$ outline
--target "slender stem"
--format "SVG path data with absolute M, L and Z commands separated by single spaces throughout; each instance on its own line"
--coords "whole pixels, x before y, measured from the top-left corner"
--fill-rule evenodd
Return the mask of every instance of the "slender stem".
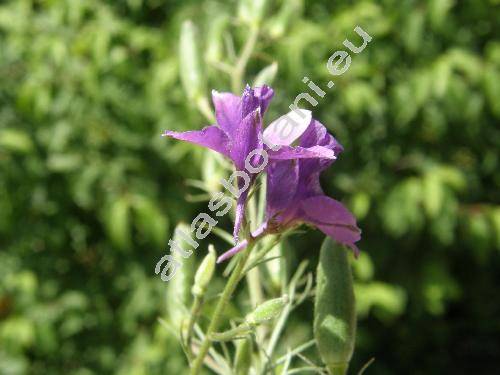
M 314 345 L 316 341 L 313 339 L 299 346 L 293 350 L 291 351 L 286 355 L 276 360 L 276 361 L 273 365 L 273 367 L 276 367 L 281 364 L 285 362 L 286 362 L 288 355 L 293 356 L 299 354 L 304 351 L 308 349 Z
M 260 280 L 260 274 L 259 269 L 256 267 L 248 271 L 246 275 L 247 281 L 249 288 L 250 301 L 253 309 L 264 301 L 264 297 Z
M 262 375 L 266 373 L 269 367 L 274 351 L 290 314 L 293 309 L 293 303 L 295 298 L 296 292 L 296 287 L 299 280 L 303 274 L 308 263 L 304 261 L 299 265 L 298 269 L 295 273 L 290 282 L 289 289 L 289 301 L 281 313 L 277 323 L 274 328 L 267 346 L 266 354 L 267 360 L 266 360 L 261 372 Z
M 279 339 L 281 335 L 283 329 L 287 321 L 292 308 L 293 296 L 291 296 L 289 303 L 285 306 L 273 331 L 267 347 L 267 354 L 268 358 L 272 358 L 273 353 Z M 267 367 L 269 366 L 269 361 L 267 361 L 263 371 L 267 371 Z
M 256 267 L 250 270 L 249 270 L 246 276 L 252 308 L 256 308 L 259 305 L 264 301 L 264 297 L 260 279 L 260 272 L 258 267 Z M 256 334 L 258 339 L 263 339 L 265 332 L 265 325 L 261 325 L 256 328 Z
M 253 198 L 249 203 L 249 215 L 251 218 L 251 222 L 254 226 L 252 230 L 258 229 L 256 226 L 264 221 L 265 206 L 261 203 L 265 200 L 266 192 L 266 188 L 265 179 L 261 179 L 258 190 L 254 186 L 255 192 Z M 245 272 L 246 274 L 251 304 L 253 308 L 254 308 L 264 302 L 264 296 L 263 287 L 261 281 L 261 273 L 259 267 L 257 266 L 249 269 L 247 266 L 248 272 Z M 256 327 L 256 335 L 258 343 L 263 340 L 267 332 L 267 325 L 260 325 Z M 261 249 L 263 246 L 259 246 Z
M 192 338 L 193 336 L 194 326 L 196 322 L 203 303 L 203 298 L 195 295 L 191 310 L 190 315 L 188 323 L 186 338 L 186 345 L 188 357 L 190 361 L 193 359 L 193 354 L 191 344 Z
M 250 31 L 250 34 L 244 46 L 241 54 L 238 59 L 232 75 L 231 80 L 232 88 L 233 92 L 237 93 L 241 92 L 247 63 L 255 47 L 258 38 L 259 30 L 257 26 L 253 26 Z
M 225 308 L 243 275 L 242 272 L 248 259 L 254 245 L 254 241 L 250 239 L 250 242 L 247 248 L 240 257 L 240 258 L 227 283 L 217 304 L 211 321 L 205 333 L 205 337 L 202 343 L 198 354 L 193 363 L 190 371 L 190 375 L 198 375 L 202 368 L 204 360 L 211 346 L 212 342 L 210 338 L 213 333 L 217 331 L 221 322 Z
M 213 341 L 217 341 L 222 342 L 231 341 L 237 338 L 241 338 L 246 336 L 251 333 L 253 328 L 248 323 L 244 323 L 234 328 L 223 332 L 216 332 L 212 333 L 211 338 Z
M 264 298 L 262 288 L 260 282 L 260 274 L 259 269 L 256 267 L 246 272 L 246 277 L 249 290 L 250 300 L 252 307 L 254 308 L 261 303 L 262 303 Z M 255 225 L 261 222 L 258 219 L 257 205 L 256 203 L 257 197 L 254 195 L 247 203 L 248 215 L 250 219 L 250 227 L 252 231 L 256 229 Z
M 205 117 L 208 121 L 212 123 L 215 122 L 215 115 L 209 104 L 208 99 L 204 96 L 199 98 L 198 98 L 196 102 L 198 109 Z

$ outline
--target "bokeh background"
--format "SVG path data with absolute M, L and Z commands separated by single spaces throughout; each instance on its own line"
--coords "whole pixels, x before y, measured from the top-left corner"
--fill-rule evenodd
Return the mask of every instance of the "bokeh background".
M 185 362 L 178 343 L 157 319 L 166 317 L 170 301 L 166 286 L 154 272 L 154 265 L 167 250 L 166 244 L 177 221 L 189 222 L 207 206 L 184 181 L 212 178 L 202 149 L 160 138 L 162 129 L 199 129 L 207 123 L 183 90 L 179 76 L 179 34 L 182 22 L 191 18 L 198 27 L 204 89 L 230 90 L 230 82 L 213 64 L 227 59 L 231 39 L 238 50 L 248 34 L 236 2 L 153 0 L 5 0 L 0 3 L 0 374 L 184 374 Z M 276 62 L 278 69 L 273 85 L 277 93 L 267 116 L 270 120 L 285 112 L 297 94 L 306 90 L 301 78 L 306 75 L 321 86 L 331 78 L 324 64 L 346 37 L 357 43 L 353 29 L 358 24 L 374 38 L 364 51 L 354 57 L 349 71 L 334 80 L 336 85 L 313 111 L 345 147 L 345 152 L 323 178 L 325 191 L 346 203 L 355 213 L 363 230 L 362 255 L 354 264 L 360 322 L 353 370 L 376 357 L 367 374 L 496 374 L 500 350 L 500 157 L 500 3 L 495 0 L 269 1 L 259 40 L 245 76 L 250 84 L 260 70 Z M 313 271 L 322 234 L 312 231 L 294 237 L 289 250 L 292 264 L 309 257 Z M 294 315 L 287 328 L 288 333 L 311 334 L 312 301 Z M 228 229 L 232 224 L 227 217 L 218 226 Z M 222 283 L 219 271 L 215 289 Z M 209 240 L 198 251 L 205 253 Z M 209 239 L 223 248 L 218 238 Z

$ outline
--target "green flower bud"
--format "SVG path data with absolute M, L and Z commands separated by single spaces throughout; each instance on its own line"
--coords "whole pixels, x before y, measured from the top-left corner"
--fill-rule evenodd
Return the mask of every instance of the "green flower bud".
M 187 307 L 190 303 L 190 290 L 192 283 L 194 272 L 194 257 L 183 258 L 178 252 L 172 252 L 172 256 L 181 263 L 175 275 L 166 285 L 167 291 L 167 309 L 170 322 L 175 326 L 179 326 L 182 319 L 186 314 Z M 191 249 L 190 245 L 184 241 L 183 236 L 179 233 L 190 233 L 190 227 L 184 223 L 179 223 L 176 227 L 174 232 L 173 241 L 177 243 L 182 251 L 190 251 Z
M 267 0 L 240 0 L 239 5 L 238 14 L 240 19 L 244 22 L 253 26 L 258 26 L 263 18 L 265 10 L 267 4 Z
M 278 15 L 272 18 L 271 18 L 270 22 L 266 22 L 267 27 L 269 33 L 272 38 L 280 38 L 285 34 L 286 30 L 292 20 L 299 18 L 303 12 L 304 4 L 304 0 L 287 0 L 282 6 L 278 13 Z
M 246 316 L 245 321 L 247 323 L 250 325 L 257 325 L 272 319 L 278 316 L 281 312 L 284 307 L 288 302 L 288 295 L 284 295 L 280 298 L 272 299 L 265 302 L 260 305 L 251 313 Z
M 272 84 L 276 76 L 278 69 L 278 64 L 277 62 L 273 62 L 273 63 L 263 68 L 257 75 L 254 81 L 253 86 L 255 87 L 259 87 L 265 84 L 269 85 L 273 85 Z
M 201 71 L 201 65 L 197 43 L 196 44 L 197 34 L 196 29 L 192 21 L 188 20 L 183 23 L 181 29 L 179 47 L 180 67 L 181 81 L 189 99 L 199 100 L 203 95 L 204 87 L 204 77 Z
M 192 293 L 194 296 L 201 297 L 205 293 L 206 289 L 212 278 L 215 270 L 216 260 L 217 256 L 214 247 L 211 245 L 209 245 L 209 253 L 205 257 L 201 263 L 195 275 L 194 285 L 192 289 Z
M 218 62 L 223 59 L 224 47 L 223 35 L 227 28 L 230 24 L 230 18 L 228 14 L 224 13 L 218 13 L 213 19 L 210 23 L 207 40 L 208 45 L 205 54 L 205 60 L 209 62 Z
M 354 350 L 356 327 L 356 315 L 352 276 L 346 250 L 342 246 L 334 244 L 328 236 L 322 244 L 317 274 L 317 286 L 314 319 L 314 334 L 319 352 L 331 375 L 345 375 Z
M 238 341 L 236 350 L 234 367 L 234 371 L 235 375 L 248 375 L 250 370 L 252 361 L 253 345 L 252 338 L 248 337 L 245 339 Z

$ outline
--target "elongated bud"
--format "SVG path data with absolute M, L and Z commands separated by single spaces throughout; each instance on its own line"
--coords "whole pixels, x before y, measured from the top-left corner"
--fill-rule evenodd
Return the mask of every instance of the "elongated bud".
M 195 275 L 194 285 L 192 289 L 192 293 L 194 296 L 201 297 L 205 293 L 206 289 L 212 278 L 214 273 L 216 262 L 216 258 L 217 258 L 215 250 L 213 246 L 209 244 L 209 253 L 205 257 L 199 267 Z
M 304 0 L 288 0 L 285 2 L 283 2 L 282 6 L 277 16 L 273 17 L 269 22 L 266 22 L 266 25 L 272 38 L 280 38 L 285 34 L 286 30 L 292 20 L 300 18 L 300 17 L 303 12 L 304 4 Z
M 201 70 L 201 65 L 198 48 L 196 40 L 197 36 L 196 28 L 192 22 L 189 20 L 183 23 L 181 29 L 179 45 L 180 68 L 181 80 L 184 88 L 187 94 L 188 98 L 197 100 L 203 95 L 204 85 L 204 79 Z
M 250 373 L 250 369 L 252 361 L 253 345 L 252 339 L 249 337 L 238 341 L 236 351 L 234 366 L 234 371 L 235 375 L 247 375 Z
M 319 352 L 331 375 L 345 375 L 354 350 L 356 327 L 356 315 L 352 276 L 347 251 L 341 246 L 334 243 L 328 236 L 322 244 L 317 274 L 317 286 L 314 319 L 314 334 Z
M 282 297 L 274 299 L 269 300 L 265 302 L 260 305 L 251 313 L 246 316 L 245 321 L 247 323 L 250 325 L 257 325 L 272 319 L 278 316 L 281 312 L 284 307 L 288 302 L 288 295 L 283 295 Z
M 174 230 L 173 242 L 176 246 L 172 247 L 178 250 L 171 251 L 170 255 L 174 257 L 180 264 L 175 275 L 167 284 L 167 304 L 167 308 L 169 319 L 174 326 L 179 326 L 182 319 L 186 314 L 187 307 L 190 303 L 190 290 L 192 283 L 194 272 L 194 257 L 183 257 L 181 253 L 188 254 L 193 249 L 186 239 L 185 235 L 190 233 L 190 227 L 184 223 L 179 223 Z
M 239 4 L 238 15 L 240 19 L 244 22 L 252 26 L 258 26 L 263 18 L 265 10 L 267 4 L 267 0 L 240 0 Z
M 224 44 L 223 39 L 223 35 L 227 28 L 229 24 L 230 18 L 228 14 L 224 13 L 220 13 L 214 17 L 214 18 L 210 23 L 207 40 L 208 45 L 205 53 L 205 57 L 206 61 L 211 62 L 217 62 L 222 60 L 223 56 Z
M 277 73 L 278 69 L 278 64 L 277 62 L 273 62 L 273 63 L 263 68 L 257 75 L 254 81 L 253 87 L 259 87 L 265 84 L 270 85 L 273 83 Z

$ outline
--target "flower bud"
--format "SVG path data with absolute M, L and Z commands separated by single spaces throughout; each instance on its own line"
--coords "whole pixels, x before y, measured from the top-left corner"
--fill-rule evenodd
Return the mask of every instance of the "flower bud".
M 179 326 L 180 323 L 185 314 L 187 307 L 190 303 L 190 290 L 192 283 L 194 271 L 194 257 L 184 258 L 177 252 L 173 252 L 171 255 L 182 264 L 177 270 L 175 275 L 167 284 L 167 309 L 170 322 L 175 326 Z M 178 244 L 181 250 L 185 251 L 189 251 L 189 244 L 184 241 L 181 233 L 190 233 L 190 229 L 188 225 L 184 223 L 179 223 L 176 227 L 174 232 L 173 241 Z
M 179 45 L 180 71 L 182 84 L 187 94 L 188 98 L 197 100 L 203 96 L 204 84 L 204 79 L 201 70 L 201 65 L 198 48 L 196 41 L 197 35 L 196 29 L 192 21 L 188 20 L 183 23 L 181 29 Z
M 341 246 L 333 243 L 331 239 L 327 236 L 321 248 L 317 274 L 317 286 L 314 317 L 314 333 L 317 346 L 322 359 L 332 375 L 345 375 L 354 350 L 356 327 L 356 315 L 352 276 L 346 250 Z
M 218 13 L 213 19 L 210 23 L 210 27 L 208 31 L 207 41 L 208 45 L 205 54 L 205 60 L 209 62 L 218 62 L 222 60 L 224 51 L 224 46 L 223 35 L 227 28 L 230 24 L 230 18 L 228 14 L 224 13 Z
M 258 26 L 263 18 L 265 10 L 267 4 L 267 0 L 240 0 L 239 5 L 238 13 L 240 20 L 252 26 Z
M 286 30 L 292 20 L 299 18 L 303 12 L 304 4 L 304 0 L 287 0 L 282 6 L 278 13 L 275 17 L 271 18 L 270 22 L 266 23 L 270 36 L 274 39 L 280 38 L 285 34 Z
M 273 63 L 263 68 L 257 75 L 254 81 L 253 87 L 259 87 L 264 85 L 264 84 L 268 85 L 272 84 L 276 76 L 278 69 L 278 64 L 277 62 L 273 62 Z
M 274 318 L 278 316 L 281 312 L 284 307 L 288 302 L 288 295 L 283 295 L 282 297 L 274 299 L 269 300 L 265 302 L 260 305 L 251 313 L 246 316 L 245 321 L 250 325 L 257 325 Z
M 192 294 L 197 297 L 201 297 L 204 293 L 213 276 L 215 268 L 216 262 L 216 253 L 214 247 L 211 245 L 209 245 L 209 253 L 205 257 L 201 263 L 195 275 L 194 285 L 192 289 Z

